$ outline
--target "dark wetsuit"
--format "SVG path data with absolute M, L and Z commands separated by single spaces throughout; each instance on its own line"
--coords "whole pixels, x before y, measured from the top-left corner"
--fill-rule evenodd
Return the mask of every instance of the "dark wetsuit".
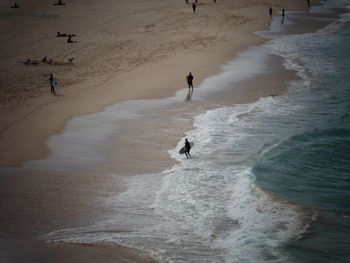
M 188 88 L 190 89 L 191 87 L 193 90 L 193 75 L 191 74 L 190 73 L 187 77 Z
M 55 90 L 54 83 L 53 75 L 51 74 L 49 79 L 51 88 L 51 92 L 52 94 L 56 94 Z
M 190 153 L 191 146 L 189 142 L 188 141 L 187 139 L 185 142 L 185 153 L 187 157 L 190 156 L 191 156 Z
M 196 4 L 194 2 L 192 5 L 193 12 L 195 15 L 196 8 Z

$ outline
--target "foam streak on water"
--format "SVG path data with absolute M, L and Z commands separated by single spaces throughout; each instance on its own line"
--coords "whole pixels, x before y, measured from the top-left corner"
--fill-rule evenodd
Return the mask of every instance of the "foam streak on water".
M 66 230 L 50 233 L 49 240 L 82 243 L 117 243 L 150 251 L 158 258 L 175 262 L 253 262 L 258 258 L 263 262 L 283 262 L 289 255 L 280 249 L 280 245 L 286 240 L 295 238 L 303 232 L 304 226 L 297 211 L 298 207 L 287 203 L 275 202 L 254 184 L 255 179 L 251 172 L 252 163 L 287 135 L 293 126 L 289 122 L 281 123 L 281 119 L 291 111 L 297 111 L 301 109 L 292 105 L 286 110 L 287 98 L 282 99 L 265 98 L 253 104 L 222 108 L 210 111 L 195 118 L 195 129 L 187 134 L 196 143 L 191 160 L 179 159 L 180 164 L 160 174 L 137 176 L 128 181 L 128 191 L 107 201 L 114 209 L 110 220 L 101 222 L 86 228 Z M 179 158 L 177 151 L 182 145 L 181 141 L 176 149 L 169 153 L 175 158 Z M 265 120 L 277 118 L 266 125 Z

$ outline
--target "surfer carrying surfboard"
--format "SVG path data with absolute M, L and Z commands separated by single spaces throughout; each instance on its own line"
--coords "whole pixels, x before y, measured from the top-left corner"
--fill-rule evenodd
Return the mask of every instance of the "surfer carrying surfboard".
M 185 145 L 179 150 L 179 154 L 186 154 L 186 157 L 190 157 L 191 156 L 190 153 L 191 148 L 193 148 L 194 144 L 194 142 L 189 142 L 186 137 L 185 141 Z
M 191 146 L 190 143 L 186 137 L 185 142 L 185 151 L 186 157 L 190 157 L 191 156 L 190 153 Z

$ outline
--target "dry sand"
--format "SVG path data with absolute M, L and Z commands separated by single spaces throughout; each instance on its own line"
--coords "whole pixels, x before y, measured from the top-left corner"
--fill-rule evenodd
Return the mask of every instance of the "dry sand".
M 165 0 L 103 0 L 97 1 L 67 0 L 67 6 L 56 6 L 45 0 L 27 1 L 17 1 L 20 9 L 9 9 L 9 1 L 0 1 L 0 119 L 0 166 L 20 166 L 24 161 L 43 158 L 49 153 L 45 141 L 50 135 L 60 133 L 69 119 L 74 116 L 96 112 L 117 101 L 146 98 L 164 98 L 187 86 L 183 78 L 191 70 L 195 75 L 195 85 L 205 78 L 219 71 L 219 66 L 232 59 L 236 53 L 248 46 L 261 43 L 265 40 L 253 35 L 254 31 L 265 29 L 269 20 L 268 7 L 272 6 L 276 10 L 304 9 L 307 1 L 269 0 L 218 0 L 216 4 L 209 0 L 200 0 L 194 16 L 191 7 L 183 1 Z M 22 253 L 35 263 L 40 254 L 60 254 L 65 258 L 72 258 L 74 262 L 150 262 L 150 257 L 136 255 L 134 250 L 121 247 L 115 248 L 93 248 L 67 245 L 55 246 L 31 242 L 33 237 L 55 229 L 55 220 L 60 221 L 59 226 L 79 224 L 87 217 L 102 211 L 100 207 L 90 205 L 93 199 L 101 197 L 101 193 L 116 192 L 108 187 L 108 178 L 100 178 L 96 175 L 78 174 L 51 174 L 32 172 L 11 177 L 11 173 L 2 175 L 0 210 L 8 212 L 1 214 L 0 219 L 4 240 L 16 238 L 23 241 L 22 251 L 35 251 L 38 246 L 42 252 L 38 254 Z M 255 83 L 247 83 L 248 93 L 236 93 L 237 103 L 255 100 L 260 96 L 271 94 L 272 90 L 255 92 Z M 117 166 L 127 161 L 117 150 L 114 154 L 115 167 L 119 167 L 122 174 L 153 171 L 144 166 Z M 39 60 L 45 55 L 59 64 L 40 64 L 36 66 L 25 66 L 22 62 L 28 58 Z M 138 137 L 138 128 L 129 123 L 126 129 L 132 132 L 118 138 L 126 143 Z M 60 85 L 57 90 L 58 96 L 51 96 L 49 85 L 45 82 L 51 72 Z M 67 44 L 66 38 L 55 37 L 57 31 L 76 34 L 76 43 Z M 12 252 L 9 241 L 0 246 L 0 250 Z M 157 169 L 171 165 L 166 155 Z M 155 162 L 159 156 L 146 157 L 146 162 Z M 64 64 L 70 56 L 75 58 L 73 65 Z M 169 148 L 159 143 L 163 154 Z M 64 211 L 54 209 L 58 206 L 65 207 Z M 153 119 L 155 126 L 160 123 Z M 76 193 L 77 183 L 80 189 Z M 88 255 L 83 257 L 71 255 Z

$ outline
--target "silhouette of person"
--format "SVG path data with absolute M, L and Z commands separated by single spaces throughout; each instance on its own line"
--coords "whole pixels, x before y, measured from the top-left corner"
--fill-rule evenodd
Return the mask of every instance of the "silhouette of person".
M 270 6 L 269 11 L 270 17 L 272 17 L 273 11 L 273 10 Z
M 193 90 L 193 80 L 194 78 L 192 74 L 191 73 L 190 71 L 189 75 L 186 76 L 186 82 L 187 80 L 189 91 L 192 87 L 192 92 Z
M 195 14 L 196 8 L 196 4 L 194 3 L 192 3 L 193 14 Z
M 69 34 L 67 39 L 67 43 L 76 43 L 76 41 L 74 41 L 73 42 L 72 37 L 76 35 L 72 34 Z
M 58 0 L 58 2 L 53 5 L 67 5 L 61 1 L 63 0 Z
M 50 78 L 49 78 L 51 89 L 51 94 L 56 94 L 55 90 L 55 86 L 53 85 L 55 85 L 54 81 L 53 74 L 50 74 Z
M 190 154 L 191 146 L 187 138 L 185 140 L 185 153 L 186 157 L 190 157 L 191 155 Z
M 283 25 L 284 24 L 285 16 L 285 9 L 282 9 L 282 17 L 281 24 Z
M 68 35 L 65 33 L 60 33 L 60 31 L 57 31 L 57 32 L 56 36 L 59 37 L 65 37 Z
M 14 3 L 14 5 L 10 7 L 13 8 L 18 8 L 20 7 L 16 4 L 18 3 Z
M 307 7 L 309 10 L 311 5 L 310 0 L 307 0 Z

